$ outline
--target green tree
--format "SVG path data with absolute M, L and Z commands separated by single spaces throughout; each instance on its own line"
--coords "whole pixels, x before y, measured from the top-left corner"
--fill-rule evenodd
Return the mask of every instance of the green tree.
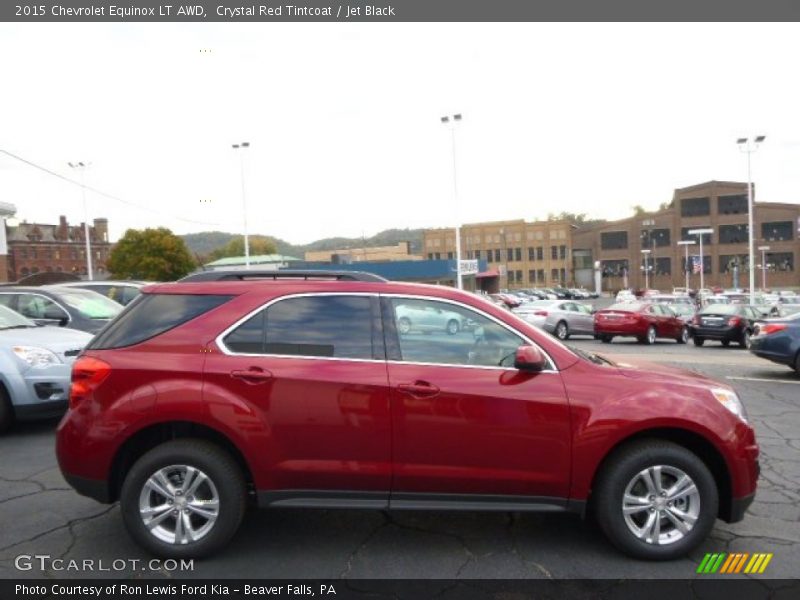
M 237 257 L 244 256 L 244 240 L 243 236 L 236 236 L 223 246 L 210 253 L 209 258 L 211 262 L 226 257 Z M 276 243 L 269 238 L 262 236 L 249 236 L 248 241 L 250 256 L 273 254 L 277 253 Z
M 643 206 L 639 205 L 635 205 L 631 207 L 634 213 L 634 216 L 640 216 L 648 213 L 647 212 L 647 211 Z
M 188 274 L 195 268 L 196 264 L 183 240 L 166 228 L 148 229 L 142 230 L 129 229 L 114 247 L 107 262 L 107 267 L 114 278 L 128 278 L 159 281 L 170 281 L 178 279 Z

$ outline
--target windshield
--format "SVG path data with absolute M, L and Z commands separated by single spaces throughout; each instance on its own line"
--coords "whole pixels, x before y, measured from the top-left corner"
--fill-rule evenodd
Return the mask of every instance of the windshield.
M 701 314 L 708 314 L 731 315 L 737 314 L 739 311 L 739 306 L 735 305 L 725 304 L 713 304 L 704 308 L 701 312 Z
M 0 305 L 0 329 L 26 328 L 29 327 L 38 327 L 35 323 L 18 313 L 4 306 Z
M 638 312 L 644 308 L 644 304 L 640 303 L 616 303 L 608 307 L 605 311 L 617 311 L 634 312 Z
M 123 310 L 123 306 L 118 303 L 92 291 L 77 289 L 68 289 L 64 288 L 55 291 L 61 300 L 84 316 L 90 319 L 112 319 Z
M 689 315 L 694 313 L 695 311 L 693 306 L 689 304 L 683 303 L 675 303 L 673 304 L 669 304 L 668 306 L 671 310 L 680 315 Z

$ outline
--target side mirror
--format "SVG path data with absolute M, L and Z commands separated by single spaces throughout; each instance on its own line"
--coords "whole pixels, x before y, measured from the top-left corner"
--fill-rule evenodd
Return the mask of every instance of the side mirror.
M 520 371 L 533 372 L 541 372 L 547 365 L 546 359 L 542 352 L 535 346 L 521 346 L 516 350 L 514 367 Z

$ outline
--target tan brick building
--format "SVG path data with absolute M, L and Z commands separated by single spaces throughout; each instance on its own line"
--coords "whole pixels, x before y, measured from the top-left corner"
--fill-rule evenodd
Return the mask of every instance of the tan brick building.
M 368 247 L 361 247 L 319 251 L 309 251 L 305 253 L 305 260 L 309 262 L 327 262 L 345 264 L 357 262 L 397 261 L 416 260 L 422 260 L 422 256 L 411 254 L 410 242 L 400 242 L 394 246 Z
M 82 276 L 86 275 L 85 233 L 84 224 L 69 226 L 65 216 L 61 216 L 58 225 L 21 222 L 18 226 L 6 226 L 6 233 L 8 249 L 7 267 L 0 275 L 6 281 L 16 281 L 31 274 L 47 272 L 64 272 Z M 108 239 L 108 220 L 103 218 L 97 218 L 90 227 L 93 273 L 100 279 L 106 275 L 106 265 L 112 246 Z
M 601 261 L 603 290 L 615 291 L 627 285 L 634 288 L 644 288 L 645 282 L 643 250 L 648 250 L 647 259 L 649 284 L 652 288 L 668 290 L 685 284 L 685 248 L 676 243 L 681 240 L 697 240 L 697 235 L 689 235 L 688 230 L 710 228 L 714 231 L 703 238 L 704 283 L 706 287 L 719 286 L 724 288 L 739 287 L 746 288 L 749 284 L 747 183 L 710 181 L 705 183 L 675 190 L 671 205 L 666 209 L 575 231 L 572 236 L 574 277 L 579 285 L 593 286 L 593 261 Z M 800 204 L 754 202 L 755 247 L 766 246 L 767 288 L 794 287 L 800 285 L 798 274 L 800 215 Z M 761 252 L 756 251 L 756 287 L 762 287 Z M 699 274 L 692 274 L 690 258 L 690 287 L 699 287 Z M 699 244 L 689 245 L 689 255 L 699 255 Z
M 543 221 L 529 222 L 521 220 L 514 220 L 467 224 L 461 227 L 462 259 L 485 259 L 489 270 L 496 270 L 500 276 L 500 288 L 515 289 L 541 286 L 572 285 L 571 258 L 571 239 L 574 226 L 565 221 Z M 423 252 L 427 260 L 455 259 L 455 232 L 453 228 L 425 229 L 423 236 Z

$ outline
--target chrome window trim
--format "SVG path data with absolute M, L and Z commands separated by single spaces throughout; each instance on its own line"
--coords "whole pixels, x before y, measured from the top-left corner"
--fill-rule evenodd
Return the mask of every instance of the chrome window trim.
M 544 374 L 558 373 L 555 362 L 546 350 L 527 336 L 493 316 L 486 313 L 480 309 L 460 302 L 440 297 L 397 293 L 393 294 L 374 292 L 307 292 L 285 295 L 272 299 L 249 312 L 224 330 L 213 341 L 226 356 L 259 357 L 286 359 L 317 360 L 357 362 L 383 364 L 395 364 L 497 370 L 508 371 L 520 371 L 512 367 L 435 363 L 339 357 L 326 357 L 264 353 L 241 353 L 231 351 L 224 343 L 224 338 L 234 330 L 261 311 L 280 301 L 297 298 L 324 296 L 347 296 L 401 298 L 442 302 L 454 305 L 475 312 L 499 325 L 531 345 L 536 346 L 546 357 L 549 367 L 537 373 Z

